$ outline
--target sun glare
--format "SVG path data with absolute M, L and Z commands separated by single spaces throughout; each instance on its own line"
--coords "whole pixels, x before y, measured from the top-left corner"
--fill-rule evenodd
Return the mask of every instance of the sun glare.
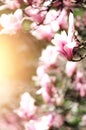
M 11 51 L 11 47 L 10 49 L 8 45 L 5 44 L 7 43 L 0 43 L 0 80 L 2 80 L 7 77 L 9 77 L 12 71 L 12 67 L 11 63 L 13 59 L 13 57 Z
M 16 46 L 13 40 L 13 43 L 11 38 L 11 40 L 10 40 L 6 38 L 5 39 L 3 38 L 1 39 L 0 37 L 0 81 L 4 80 L 9 79 L 16 74 L 17 76 L 17 71 L 22 68 L 19 66 L 23 66 L 18 64 L 20 63 L 21 65 L 21 59 L 19 55 L 16 51 Z

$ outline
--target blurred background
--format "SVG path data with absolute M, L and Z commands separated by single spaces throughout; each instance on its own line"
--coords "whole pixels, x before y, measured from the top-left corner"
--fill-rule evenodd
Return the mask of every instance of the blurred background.
M 32 36 L 31 34 L 22 32 L 15 35 L 1 35 L 0 38 L 0 130 L 8 130 L 9 127 L 9 130 L 22 130 L 21 123 L 19 120 L 20 124 L 18 123 L 19 117 L 18 117 L 11 111 L 19 106 L 20 96 L 23 92 L 28 91 L 32 93 L 35 91 L 35 88 L 33 84 L 34 84 L 32 80 L 32 76 L 35 75 L 38 62 L 38 57 L 40 56 L 41 52 L 41 51 L 47 44 L 47 42 L 39 41 Z M 13 126 L 10 126 L 8 122 L 12 121 L 10 120 L 13 120 Z M 12 127 L 14 126 L 17 120 L 16 127 Z M 12 122 L 11 123 L 12 125 Z

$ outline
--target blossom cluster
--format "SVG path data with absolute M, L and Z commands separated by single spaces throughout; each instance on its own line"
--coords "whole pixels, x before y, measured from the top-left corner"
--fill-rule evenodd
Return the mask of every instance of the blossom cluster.
M 36 100 L 27 92 L 21 95 L 20 105 L 18 109 L 13 111 L 21 118 L 24 125 L 25 130 L 42 130 L 59 129 L 67 124 L 71 126 L 74 125 L 78 126 L 79 125 L 86 125 L 86 115 L 83 114 L 77 119 L 76 115 L 78 115 L 80 108 L 80 103 L 78 100 L 86 97 L 86 80 L 84 74 L 84 69 L 79 70 L 79 63 L 73 61 L 74 55 L 79 55 L 80 58 L 82 54 L 76 51 L 80 44 L 80 42 L 78 39 L 78 32 L 76 29 L 80 24 L 79 20 L 77 22 L 78 16 L 75 21 L 74 9 L 80 5 L 84 5 L 84 1 L 72 0 L 0 0 L 1 7 L 0 5 L 0 11 L 10 10 L 10 13 L 2 13 L 0 17 L 0 35 L 7 34 L 11 34 L 9 35 L 15 34 L 19 31 L 23 29 L 23 25 L 25 21 L 28 21 L 30 33 L 38 39 L 41 40 L 46 40 L 51 43 L 43 50 L 39 59 L 39 64 L 36 71 L 36 76 L 32 77 L 35 82 L 35 86 L 37 86 L 40 88 L 36 92 L 36 96 L 41 95 L 42 99 L 41 100 L 42 103 L 40 105 L 36 105 Z M 83 24 L 84 22 L 84 28 L 86 25 L 85 16 L 84 14 Z M 76 93 L 74 96 L 71 92 Z M 75 57 L 77 62 L 77 57 Z M 75 98 L 77 101 L 76 103 Z M 71 98 L 69 98 L 72 97 L 72 101 Z

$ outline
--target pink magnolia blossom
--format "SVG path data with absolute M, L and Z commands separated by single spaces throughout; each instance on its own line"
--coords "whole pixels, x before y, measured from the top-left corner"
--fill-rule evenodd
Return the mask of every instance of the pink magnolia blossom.
M 65 71 L 68 77 L 71 77 L 76 73 L 77 69 L 77 64 L 78 63 L 74 62 L 67 61 L 66 68 L 66 70 Z
M 86 96 L 86 81 L 84 77 L 83 72 L 77 71 L 76 77 L 73 85 L 75 90 L 79 91 L 81 97 L 82 97 Z
M 45 18 L 43 22 L 44 25 L 49 24 L 51 24 L 49 25 L 53 28 L 51 29 L 56 32 L 57 31 L 61 28 L 62 29 L 67 29 L 67 25 L 68 21 L 67 18 L 68 20 L 67 11 L 64 9 L 61 10 L 63 11 L 59 10 L 58 11 L 53 9 L 48 12 L 47 13 Z M 64 21 L 64 22 L 63 23 L 63 21 Z
M 55 83 L 56 77 L 54 76 L 50 76 L 47 74 L 47 70 L 46 65 L 42 65 L 38 67 L 37 70 L 37 76 L 32 78 L 35 80 L 37 85 L 41 86 L 41 87 L 37 92 L 37 94 L 42 94 L 43 100 L 48 103 L 53 103 L 54 102 L 54 98 L 56 91 Z M 51 69 L 52 71 L 52 68 Z
M 44 25 L 49 24 L 50 24 L 50 27 L 51 25 L 53 32 L 55 27 L 57 30 L 55 30 L 55 32 L 59 30 L 60 28 L 63 29 L 67 29 L 68 20 L 66 19 L 68 19 L 67 12 L 65 9 L 62 9 L 62 11 L 60 10 L 57 11 L 53 9 L 48 12 L 47 13 L 45 18 L 43 22 Z M 64 21 L 64 22 L 63 23 L 63 21 Z M 53 25 L 53 26 L 52 27 L 52 25 Z M 55 25 L 55 26 L 54 27 L 54 25 Z
M 68 25 L 68 20 L 67 20 L 68 19 L 67 12 L 64 8 L 61 12 L 59 9 L 58 12 L 56 11 L 54 15 L 56 14 L 56 17 L 55 16 L 52 16 L 52 19 L 50 23 L 50 26 L 55 33 L 61 29 L 67 29 L 68 27 L 67 25 Z M 47 19 L 50 19 L 51 17 Z M 50 12 L 52 14 L 52 12 Z M 54 12 L 53 12 L 54 13 Z M 64 21 L 64 22 L 63 22 Z
M 55 34 L 60 28 L 64 29 L 63 28 L 68 28 L 66 26 L 67 25 L 67 13 L 66 10 L 63 9 L 62 11 L 58 10 L 59 11 L 51 10 L 49 12 L 47 12 L 47 14 L 45 13 L 46 15 L 43 15 L 44 17 L 43 18 L 42 24 L 38 24 L 38 25 L 36 23 L 32 23 L 32 25 L 31 25 L 31 33 L 32 33 L 32 35 L 36 36 L 38 39 L 47 39 L 48 40 L 51 41 L 52 38 L 54 37 Z M 40 18 L 39 19 L 37 15 L 34 15 L 35 17 L 34 18 L 36 18 L 36 16 L 37 16 L 37 18 L 40 21 L 40 18 L 42 19 L 41 17 Z M 41 12 L 41 15 L 44 11 Z M 32 18 L 33 18 L 33 15 L 32 15 Z M 64 23 L 63 20 L 64 20 Z M 33 12 L 33 13 L 35 13 Z M 60 12 L 62 12 L 60 13 Z M 64 18 L 66 18 L 64 19 Z M 27 11 L 28 12 L 28 11 Z M 46 11 L 45 11 L 46 12 Z M 40 15 L 39 15 L 40 16 Z
M 2 10 L 8 8 L 13 10 L 14 9 L 18 9 L 20 6 L 22 2 L 22 0 L 0 0 L 4 3 L 3 4 L 0 8 L 0 10 Z
M 61 34 L 55 34 L 54 39 L 53 38 L 52 42 L 56 47 L 57 51 L 62 55 L 69 60 L 72 60 L 73 56 L 73 48 L 77 46 L 77 44 L 78 44 L 74 38 L 74 24 L 73 15 L 74 14 L 70 13 L 69 20 L 69 25 L 68 36 L 65 31 L 62 31 Z
M 15 111 L 19 116 L 19 117 L 27 119 L 31 119 L 34 115 L 36 111 L 36 107 L 34 103 L 35 103 L 35 99 L 34 101 L 33 97 L 31 97 L 31 95 L 29 93 L 25 92 L 21 97 L 20 105 L 19 109 L 15 110 Z
M 57 21 L 61 29 L 67 29 L 68 27 L 68 17 L 67 12 L 64 8 L 60 13 L 59 17 L 57 17 L 56 21 Z M 64 22 L 63 23 L 63 21 L 64 21 Z
M 25 130 L 41 130 L 39 129 L 44 130 L 48 130 L 53 126 L 58 129 L 59 128 L 64 124 L 64 119 L 62 115 L 54 113 L 50 112 L 52 113 L 50 113 L 39 118 L 35 120 L 31 120 L 25 124 Z
M 35 82 L 36 85 L 39 86 L 41 85 L 41 82 L 44 75 L 46 75 L 46 67 L 43 65 L 40 66 L 39 65 L 36 71 L 37 76 L 33 76 L 32 78 Z
M 23 18 L 22 11 L 21 9 L 17 9 L 14 13 L 15 14 L 7 14 L 9 15 L 5 14 L 2 14 L 0 18 L 0 24 L 2 27 L 2 31 L 1 29 L 0 34 L 15 34 L 20 28 L 21 30 L 22 20 L 22 16 Z
M 59 20 L 60 14 L 60 10 L 57 11 L 53 9 L 48 12 L 47 13 L 45 18 L 43 22 L 44 25 L 46 25 L 44 26 L 49 25 L 53 33 L 54 31 L 54 33 L 57 32 L 60 28 L 60 23 L 63 22 Z
M 40 86 L 40 83 L 44 75 L 46 75 L 46 67 L 43 65 L 42 65 L 38 67 L 36 71 L 37 75 L 36 77 L 36 81 L 40 82 L 39 83 Z
M 46 68 L 50 67 L 55 68 L 57 68 L 59 60 L 58 56 L 59 58 L 58 54 L 59 56 L 59 54 L 56 49 L 56 47 L 49 45 L 49 47 L 48 45 L 46 49 L 42 51 L 42 54 L 40 58 L 39 59 L 45 66 Z
M 42 10 L 42 7 L 40 11 L 40 8 L 35 8 L 31 6 L 27 6 L 29 7 L 25 8 L 25 12 L 28 16 L 29 19 L 37 23 L 37 24 L 42 23 L 43 19 L 44 20 L 46 13 L 47 13 L 46 8 L 43 8 Z
M 48 11 L 44 20 L 44 24 L 48 24 L 52 22 L 59 16 L 60 12 L 59 10 L 57 13 L 57 11 L 53 9 L 49 11 L 49 13 Z
M 5 111 L 1 114 L 0 112 L 0 130 L 23 130 L 23 128 L 21 124 L 22 124 L 20 118 L 14 113 L 10 111 L 6 111 L 8 110 Z
M 47 103 L 53 103 L 53 99 L 54 95 L 56 92 L 56 88 L 54 84 L 53 78 L 51 77 L 49 77 L 49 75 L 45 73 L 40 81 L 40 84 L 41 88 L 37 91 L 37 94 L 42 94 L 43 100 Z
M 83 114 L 80 124 L 82 126 L 86 126 L 86 114 L 84 116 Z
M 32 35 L 36 37 L 38 39 L 46 39 L 50 41 L 54 35 L 55 33 L 52 29 L 52 27 L 51 26 L 47 24 L 48 25 L 44 25 L 42 24 L 38 26 L 34 23 L 31 25 L 31 31 L 30 31 Z
M 54 115 L 52 114 L 47 114 L 49 115 L 45 115 L 41 117 L 37 120 L 31 120 L 25 124 L 25 130 L 49 130 L 53 123 L 54 117 Z
M 42 65 L 38 67 L 36 71 L 37 71 L 37 76 L 40 77 L 40 80 L 46 72 L 46 69 L 44 65 Z
M 62 55 L 69 60 L 71 60 L 73 56 L 73 49 L 76 45 L 76 42 L 75 41 L 71 42 L 71 43 L 67 41 L 68 38 L 66 32 L 64 31 L 62 32 L 60 33 L 62 34 L 55 34 L 54 39 L 53 38 L 52 42 L 56 47 L 56 48 L 60 55 L 61 54 Z
M 57 114 L 55 113 L 54 121 L 53 122 L 53 126 L 57 128 L 60 128 L 64 123 L 64 118 L 61 114 Z

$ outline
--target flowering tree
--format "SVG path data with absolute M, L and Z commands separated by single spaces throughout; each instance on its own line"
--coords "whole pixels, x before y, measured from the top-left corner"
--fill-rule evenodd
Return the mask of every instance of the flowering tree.
M 83 106 L 86 106 L 85 98 L 86 96 L 86 87 L 85 68 L 80 66 L 82 65 L 80 61 L 85 58 L 86 54 L 86 45 L 85 38 L 86 30 L 85 32 L 86 26 L 86 1 L 82 0 L 83 1 L 74 0 L 76 1 L 70 0 L 1 0 L 0 3 L 1 4 L 0 9 L 1 13 L 0 20 L 0 27 L 1 25 L 0 35 L 5 34 L 13 35 L 17 32 L 22 30 L 24 31 L 28 31 L 38 39 L 41 40 L 46 40 L 51 43 L 43 50 L 39 59 L 39 63 L 36 72 L 37 76 L 33 76 L 33 79 L 37 88 L 34 98 L 27 92 L 21 95 L 20 107 L 13 111 L 22 119 L 23 125 L 25 130 L 64 130 L 80 129 L 86 125 L 86 111 Z M 10 13 L 4 13 L 6 9 Z M 39 102 L 40 99 L 40 104 Z

